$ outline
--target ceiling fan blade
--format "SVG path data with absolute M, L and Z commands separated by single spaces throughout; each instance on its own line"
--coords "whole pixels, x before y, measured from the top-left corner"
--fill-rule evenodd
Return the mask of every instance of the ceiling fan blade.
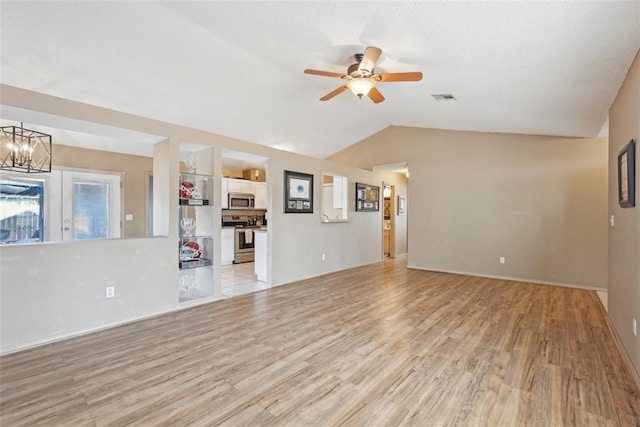
M 306 69 L 305 68 L 304 73 L 309 74 L 322 76 L 340 78 L 346 77 L 343 74 L 325 71 L 310 69 Z
M 370 46 L 366 48 L 365 52 L 363 57 L 358 68 L 358 71 L 365 71 L 372 74 L 374 67 L 382 52 L 379 48 Z
M 319 99 L 322 101 L 326 101 L 330 99 L 347 90 L 347 86 L 345 85 L 346 86 L 342 86 L 329 93 L 321 98 Z
M 404 73 L 387 73 L 379 74 L 380 80 L 382 82 L 391 82 L 412 81 L 420 81 L 424 75 L 420 72 L 406 72 Z
M 384 101 L 385 99 L 384 97 L 375 86 L 374 88 L 371 88 L 368 94 L 369 98 L 375 103 L 379 103 Z

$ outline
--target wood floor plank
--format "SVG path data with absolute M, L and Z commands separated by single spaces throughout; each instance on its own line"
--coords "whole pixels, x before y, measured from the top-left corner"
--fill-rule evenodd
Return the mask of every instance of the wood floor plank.
M 576 289 L 407 269 L 404 259 L 386 261 L 173 313 L 0 357 L 0 426 L 88 426 L 151 425 L 380 426 L 640 426 L 640 391 L 595 292 Z

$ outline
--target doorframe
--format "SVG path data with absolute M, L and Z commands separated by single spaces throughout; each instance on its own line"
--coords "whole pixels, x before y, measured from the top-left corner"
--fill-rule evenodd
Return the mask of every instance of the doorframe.
M 396 254 L 395 249 L 396 238 L 395 233 L 396 228 L 395 225 L 395 214 L 396 210 L 395 201 L 395 186 L 391 184 L 388 184 L 383 181 L 382 185 L 383 191 L 383 204 L 382 227 L 383 231 L 382 246 L 382 252 L 383 258 L 385 257 L 384 244 L 385 221 L 384 212 L 384 191 L 386 187 L 390 187 L 389 206 L 390 213 L 389 220 L 389 226 L 390 224 L 389 233 L 389 258 L 395 258 Z
M 58 222 L 53 224 L 59 225 L 58 238 L 60 242 L 64 241 L 63 230 L 64 225 L 63 222 L 64 197 L 63 190 L 64 183 L 63 172 L 76 172 L 89 174 L 112 175 L 119 177 L 119 204 L 120 208 L 118 214 L 117 221 L 119 229 L 119 239 L 125 238 L 124 213 L 126 209 L 125 202 L 126 174 L 121 171 L 110 171 L 104 170 L 69 167 L 60 167 L 54 166 L 51 172 L 57 171 L 57 176 L 54 183 L 51 187 L 52 191 L 57 192 L 57 200 L 60 201 L 55 213 L 51 218 Z M 108 237 L 110 240 L 112 237 Z
M 145 204 L 145 208 L 144 212 L 145 218 L 145 237 L 153 237 L 153 172 L 149 170 L 144 170 L 145 177 L 144 182 Z

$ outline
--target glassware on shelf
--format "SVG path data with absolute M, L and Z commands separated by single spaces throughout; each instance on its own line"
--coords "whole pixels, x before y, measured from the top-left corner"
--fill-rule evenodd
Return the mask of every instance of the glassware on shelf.
M 181 295 L 190 295 L 195 288 L 196 284 L 196 279 L 195 275 L 190 272 L 180 275 L 179 280 L 179 291 Z
M 196 162 L 193 155 L 191 155 L 188 159 L 184 161 L 185 164 L 188 170 L 188 173 L 192 174 L 195 173 L 196 167 Z
M 212 226 L 211 222 L 213 214 L 212 207 L 214 189 L 213 185 L 214 179 L 211 175 L 196 174 L 196 160 L 188 154 L 181 159 L 187 167 L 179 174 L 178 183 L 179 189 L 177 229 L 177 248 L 178 252 L 177 261 L 178 274 L 176 286 L 178 288 L 179 302 L 186 302 L 213 296 L 213 236 L 210 235 Z
M 191 237 L 191 233 L 194 228 L 195 228 L 196 224 L 195 218 L 185 217 L 180 220 L 180 226 L 182 229 L 185 237 Z

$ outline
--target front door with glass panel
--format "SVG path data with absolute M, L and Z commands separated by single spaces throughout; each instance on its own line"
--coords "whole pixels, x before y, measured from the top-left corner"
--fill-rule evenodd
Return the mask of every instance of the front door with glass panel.
M 0 177 L 0 244 L 13 243 L 39 242 L 44 240 L 44 180 L 24 178 L 14 174 L 4 177 Z
M 111 238 L 119 238 L 121 226 L 120 197 L 120 175 L 104 174 L 73 171 L 63 171 L 62 176 L 63 209 L 62 214 L 62 237 L 64 241 L 75 240 Z

